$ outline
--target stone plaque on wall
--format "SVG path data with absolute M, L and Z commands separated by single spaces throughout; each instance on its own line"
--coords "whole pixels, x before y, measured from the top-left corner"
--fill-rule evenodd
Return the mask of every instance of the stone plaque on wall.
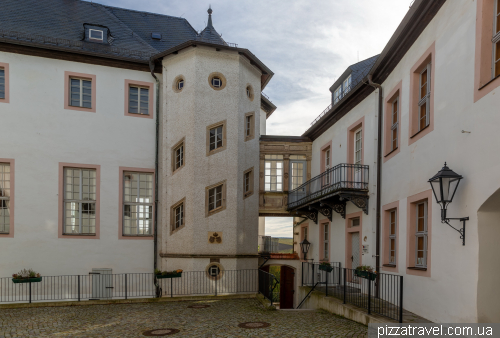
M 220 231 L 216 231 L 218 232 L 208 232 L 208 240 L 210 244 L 218 244 L 222 243 L 222 232 Z

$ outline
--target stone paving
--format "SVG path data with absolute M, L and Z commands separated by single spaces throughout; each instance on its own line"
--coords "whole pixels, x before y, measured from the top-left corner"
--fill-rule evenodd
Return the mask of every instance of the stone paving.
M 234 300 L 215 300 L 147 303 L 34 308 L 0 309 L 0 337 L 144 337 L 142 333 L 149 330 L 173 328 L 181 331 L 171 337 L 366 337 L 367 327 L 363 325 L 323 311 L 293 311 L 267 310 L 255 299 L 236 299 Z M 263 322 L 270 323 L 270 327 L 248 329 L 237 326 L 248 322 Z M 205 308 L 188 308 L 189 305 L 211 305 Z

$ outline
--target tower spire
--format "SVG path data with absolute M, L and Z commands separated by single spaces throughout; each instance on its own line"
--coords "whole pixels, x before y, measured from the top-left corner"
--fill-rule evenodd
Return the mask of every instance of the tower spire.
M 212 12 L 211 5 L 209 5 L 209 9 L 207 11 L 209 15 L 208 19 L 208 23 L 207 27 L 213 27 L 212 23 L 212 19 L 211 15 L 213 11 Z

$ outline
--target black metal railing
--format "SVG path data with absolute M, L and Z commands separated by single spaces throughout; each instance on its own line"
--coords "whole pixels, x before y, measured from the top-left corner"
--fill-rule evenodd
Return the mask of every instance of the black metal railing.
M 132 298 L 167 297 L 206 295 L 221 295 L 241 293 L 257 293 L 259 289 L 259 274 L 257 268 L 247 270 L 227 270 L 221 271 L 219 277 L 212 277 L 204 271 L 183 272 L 180 278 L 169 278 L 159 279 L 152 273 L 108 274 L 91 273 L 87 275 L 43 276 L 41 282 L 13 283 L 12 278 L 0 278 L 0 303 L 11 302 L 60 301 L 75 301 L 109 299 L 125 299 Z
M 259 292 L 272 303 L 270 304 L 273 305 L 273 302 L 276 302 L 276 294 L 275 290 L 279 284 L 279 282 L 276 277 L 272 274 L 260 269 L 259 268 L 258 273 L 259 282 L 258 280 Z M 279 293 L 278 296 L 279 298 Z
M 334 167 L 327 170 L 321 174 L 315 177 L 288 193 L 288 209 L 292 209 L 303 204 L 333 193 L 342 190 L 368 191 L 369 185 L 369 166 L 356 164 L 339 164 Z
M 317 285 L 315 289 L 325 293 L 326 296 L 331 296 L 343 300 L 344 304 L 350 304 L 367 310 L 368 314 L 376 314 L 397 320 L 402 324 L 403 314 L 403 276 L 381 273 L 374 274 L 368 272 L 366 276 L 358 276 L 356 270 L 341 267 L 340 263 L 332 264 L 333 269 L 330 271 L 319 270 L 319 263 L 302 262 L 302 286 L 312 286 Z

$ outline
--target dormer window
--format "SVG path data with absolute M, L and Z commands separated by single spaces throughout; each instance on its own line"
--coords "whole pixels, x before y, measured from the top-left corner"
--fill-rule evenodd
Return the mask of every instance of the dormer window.
M 89 40 L 92 41 L 103 42 L 103 35 L 104 35 L 102 30 L 90 29 L 89 30 Z
M 152 39 L 157 40 L 161 40 L 162 36 L 160 33 L 152 33 L 151 35 Z

